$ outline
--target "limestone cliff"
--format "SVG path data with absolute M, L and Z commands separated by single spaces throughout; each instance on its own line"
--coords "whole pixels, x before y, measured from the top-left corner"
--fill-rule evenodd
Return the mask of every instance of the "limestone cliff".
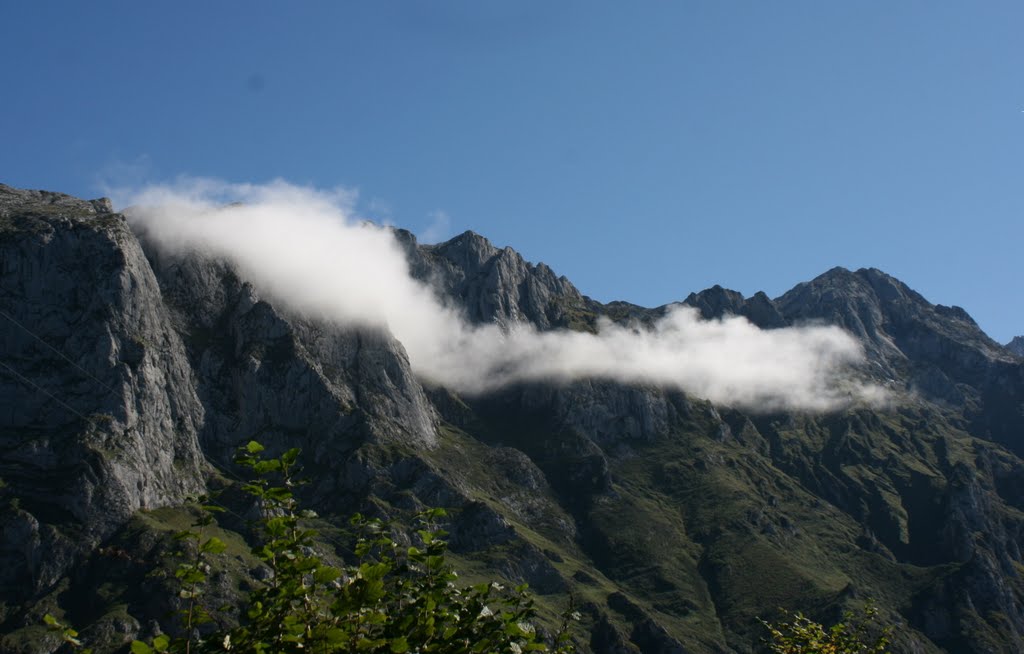
M 197 442 L 205 411 L 196 394 L 194 374 L 179 334 L 173 329 L 157 280 L 123 217 L 112 212 L 108 201 L 86 202 L 55 193 L 21 191 L 0 185 L 0 311 L 2 350 L 0 385 L 0 474 L 8 500 L 1 518 L 4 537 L 0 545 L 0 592 L 6 600 L 28 598 L 54 584 L 77 560 L 125 522 L 136 510 L 176 503 L 203 490 L 204 460 Z

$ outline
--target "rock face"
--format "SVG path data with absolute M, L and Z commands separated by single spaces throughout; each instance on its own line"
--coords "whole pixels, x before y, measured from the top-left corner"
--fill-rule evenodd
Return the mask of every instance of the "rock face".
M 1024 336 L 1015 336 L 1010 342 L 1005 345 L 1006 349 L 1020 357 L 1024 357 Z
M 1011 360 L 1001 346 L 986 335 L 962 308 L 932 304 L 901 282 L 876 269 L 863 269 L 853 272 L 836 267 L 808 283 L 800 284 L 776 300 L 776 304 L 789 322 L 818 320 L 842 326 L 860 339 L 880 372 L 895 378 L 909 375 L 921 384 L 920 392 L 952 400 L 957 382 L 979 387 L 984 385 L 994 366 Z
M 137 510 L 181 502 L 186 495 L 202 491 L 204 463 L 196 437 L 205 412 L 195 393 L 192 371 L 178 333 L 172 329 L 159 286 L 141 249 L 122 217 L 112 213 L 108 201 L 84 202 L 61 194 L 21 191 L 0 185 L 0 246 L 3 373 L 0 377 L 0 473 L 7 498 L 2 520 L 4 538 L 0 550 L 0 590 L 5 598 L 27 598 L 52 586 L 80 557 L 127 520 Z
M 399 231 L 396 235 L 405 247 L 414 276 L 435 286 L 443 297 L 448 298 L 462 308 L 467 319 L 476 323 L 496 322 L 502 324 L 529 322 L 542 329 L 570 326 L 587 307 L 595 304 L 582 296 L 565 277 L 559 277 L 545 264 L 532 265 L 510 248 L 498 249 L 482 236 L 469 231 L 439 245 L 417 246 L 415 239 L 409 232 Z
M 185 257 L 163 255 L 156 248 L 147 248 L 176 327 L 184 336 L 188 357 L 195 372 L 198 393 L 208 411 L 199 435 L 205 453 L 221 466 L 230 466 L 236 446 L 257 435 L 265 445 L 279 449 L 300 446 L 307 455 L 307 463 L 323 473 L 316 476 L 319 498 L 330 505 L 345 501 L 358 477 L 337 475 L 351 454 L 363 444 L 395 444 L 424 450 L 436 446 L 434 412 L 413 375 L 402 346 L 387 334 L 367 330 L 345 329 L 283 313 L 259 298 L 257 292 L 224 264 L 192 255 Z
M 937 306 L 882 271 L 834 269 L 774 299 L 714 287 L 684 298 L 708 320 L 736 314 L 767 330 L 811 321 L 839 325 L 860 338 L 869 357 L 862 374 L 894 390 L 894 405 L 818 414 L 743 412 L 656 387 L 584 379 L 563 383 L 525 383 L 471 399 L 416 379 L 401 345 L 389 333 L 327 324 L 275 306 L 225 263 L 196 255 L 168 254 L 131 229 L 106 202 L 0 187 L 0 300 L 3 346 L 0 370 L 0 651 L 52 651 L 58 644 L 34 637 L 42 612 L 64 610 L 101 651 L 117 651 L 120 643 L 165 618 L 150 576 L 164 541 L 184 520 L 174 507 L 210 485 L 232 492 L 234 448 L 254 437 L 273 450 L 300 446 L 309 484 L 302 499 L 323 516 L 340 518 L 358 509 L 396 518 L 429 505 L 449 508 L 451 548 L 462 560 L 518 583 L 526 582 L 552 606 L 563 606 L 572 592 L 585 616 L 576 640 L 583 652 L 751 652 L 763 633 L 756 619 L 783 606 L 831 621 L 866 597 L 876 598 L 887 622 L 899 623 L 896 652 L 1024 651 L 1024 586 L 1021 548 L 1024 530 L 1024 362 L 986 336 L 962 308 Z M 473 322 L 595 331 L 603 318 L 644 328 L 668 309 L 594 302 L 543 264 L 534 265 L 470 232 L 438 245 L 420 246 L 410 233 L 397 230 L 412 272 Z M 225 516 L 218 528 L 244 537 L 242 521 Z
M 708 320 L 721 318 L 726 315 L 742 316 L 763 329 L 768 329 L 786 326 L 787 321 L 764 292 L 759 292 L 750 298 L 745 300 L 738 292 L 729 290 L 717 285 L 699 293 L 691 293 L 683 303 L 699 309 L 703 318 Z

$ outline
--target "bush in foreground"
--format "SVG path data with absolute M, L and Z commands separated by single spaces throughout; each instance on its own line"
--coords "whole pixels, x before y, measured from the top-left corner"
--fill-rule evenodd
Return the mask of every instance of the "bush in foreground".
M 800 612 L 789 614 L 787 620 L 774 624 L 762 621 L 769 632 L 768 648 L 772 654 L 887 654 L 891 627 L 881 627 L 877 620 L 878 610 L 869 602 L 859 614 L 845 613 L 843 621 L 828 628 L 806 617 Z

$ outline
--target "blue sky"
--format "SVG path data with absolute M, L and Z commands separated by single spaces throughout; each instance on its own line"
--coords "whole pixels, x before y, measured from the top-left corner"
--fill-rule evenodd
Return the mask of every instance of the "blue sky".
M 574 2 L 461 2 L 9 2 L 0 7 L 0 56 L 6 74 L 0 109 L 0 182 L 96 197 L 106 185 L 144 184 L 189 175 L 255 182 L 281 177 L 293 183 L 357 188 L 363 213 L 419 232 L 447 237 L 470 228 L 566 275 L 587 295 L 657 306 L 714 284 L 773 296 L 834 266 L 882 268 L 936 302 L 963 306 L 999 342 L 1024 332 L 1024 256 L 1024 4 L 1017 2 Z

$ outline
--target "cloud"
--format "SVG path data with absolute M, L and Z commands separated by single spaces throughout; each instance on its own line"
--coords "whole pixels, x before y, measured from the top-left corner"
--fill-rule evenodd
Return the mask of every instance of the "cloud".
M 705 322 L 694 309 L 678 306 L 650 328 L 601 322 L 597 334 L 563 331 L 540 332 L 526 323 L 508 327 L 470 324 L 427 285 L 411 277 L 404 254 L 388 229 L 360 220 L 354 213 L 354 195 L 348 190 L 315 190 L 278 181 L 261 185 L 228 183 L 207 179 L 182 179 L 175 183 L 115 194 L 119 206 L 133 205 L 127 212 L 132 225 L 166 251 L 195 251 L 230 260 L 262 294 L 305 314 L 338 323 L 387 329 L 404 345 L 416 374 L 464 393 L 480 393 L 520 381 L 601 378 L 676 388 L 722 404 L 765 410 L 783 409 L 826 410 L 852 403 L 879 401 L 882 391 L 851 379 L 849 366 L 863 360 L 862 348 L 854 338 L 835 326 L 808 326 L 762 331 L 740 316 Z
M 155 169 L 152 159 L 148 154 L 141 154 L 129 160 L 118 158 L 111 159 L 95 171 L 92 179 L 94 187 L 105 195 L 112 195 L 113 189 L 128 187 L 138 188 L 149 182 L 153 177 Z

